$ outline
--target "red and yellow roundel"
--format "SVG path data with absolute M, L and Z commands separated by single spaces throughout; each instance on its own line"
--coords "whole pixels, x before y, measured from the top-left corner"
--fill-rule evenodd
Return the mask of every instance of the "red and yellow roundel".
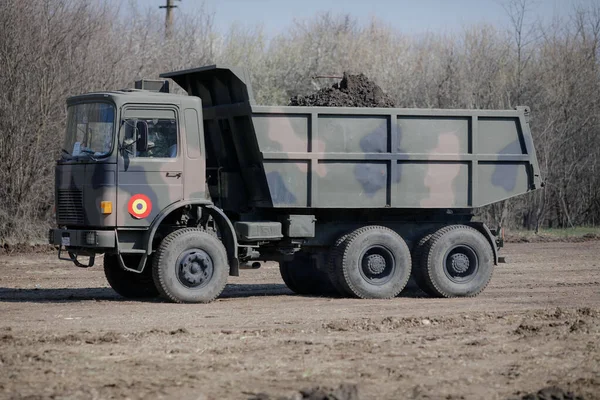
M 134 218 L 141 219 L 145 218 L 150 215 L 152 208 L 152 204 L 150 200 L 146 195 L 142 194 L 136 194 L 129 199 L 128 206 L 128 211 Z

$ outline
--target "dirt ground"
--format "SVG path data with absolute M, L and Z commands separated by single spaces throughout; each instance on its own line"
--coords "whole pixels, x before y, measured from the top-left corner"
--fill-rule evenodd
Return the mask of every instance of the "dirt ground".
M 600 241 L 577 243 L 545 243 L 509 244 L 504 252 L 510 263 L 498 266 L 491 284 L 481 296 L 471 299 L 431 299 L 411 287 L 394 300 L 358 300 L 294 296 L 281 282 L 276 265 L 267 265 L 256 271 L 242 271 L 242 277 L 232 278 L 222 298 L 208 305 L 179 305 L 156 301 L 124 301 L 108 288 L 100 266 L 85 270 L 57 261 L 54 254 L 0 256 L 0 398 L 132 398 L 249 399 L 263 392 L 272 397 L 301 398 L 298 390 L 319 385 L 335 387 L 343 383 L 357 384 L 359 399 L 498 399 L 517 398 L 553 385 L 588 399 L 600 399 Z

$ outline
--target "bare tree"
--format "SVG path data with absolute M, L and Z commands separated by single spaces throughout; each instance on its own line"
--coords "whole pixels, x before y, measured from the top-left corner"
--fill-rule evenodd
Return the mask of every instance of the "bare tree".
M 286 31 L 268 40 L 259 26 L 235 25 L 220 33 L 214 26 L 214 16 L 201 7 L 192 15 L 179 15 L 171 35 L 165 39 L 163 15 L 158 9 L 141 9 L 134 0 L 123 6 L 116 1 L 89 2 L 84 0 L 6 0 L 0 12 L 0 149 L 0 240 L 23 241 L 42 236 L 52 219 L 54 159 L 60 155 L 64 126 L 66 97 L 88 91 L 124 88 L 140 77 L 155 77 L 161 72 L 218 62 L 246 65 L 252 70 L 255 98 L 262 104 L 285 104 L 292 95 L 305 94 L 334 81 L 312 79 L 316 75 L 339 75 L 344 71 L 365 73 L 396 98 L 400 106 L 419 107 L 503 109 L 521 105 L 531 106 L 531 125 L 543 176 L 548 184 L 546 189 L 481 210 L 480 216 L 494 225 L 535 229 L 544 226 L 559 227 L 600 223 L 600 5 L 592 3 L 575 5 L 569 18 L 556 18 L 549 22 L 531 20 L 536 4 L 530 0 L 506 0 L 502 2 L 511 24 L 505 30 L 475 23 L 452 35 L 432 33 L 417 36 L 405 34 L 375 18 L 363 25 L 351 15 L 327 13 L 293 23 Z

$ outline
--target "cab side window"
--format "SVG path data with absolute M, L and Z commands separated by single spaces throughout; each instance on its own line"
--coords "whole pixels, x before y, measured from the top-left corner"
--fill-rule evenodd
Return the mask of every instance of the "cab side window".
M 175 119 L 166 118 L 156 119 L 139 118 L 126 120 L 124 136 L 124 140 L 134 139 L 136 122 L 139 121 L 145 121 L 148 126 L 148 151 L 143 152 L 135 151 L 135 157 L 157 158 L 175 158 L 177 155 L 178 144 L 177 137 L 177 123 Z

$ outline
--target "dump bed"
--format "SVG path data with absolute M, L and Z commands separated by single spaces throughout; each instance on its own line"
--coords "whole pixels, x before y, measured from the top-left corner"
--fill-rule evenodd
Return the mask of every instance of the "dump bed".
M 251 206 L 289 208 L 469 208 L 482 206 L 528 192 L 541 186 L 541 179 L 528 122 L 528 108 L 522 107 L 508 111 L 377 108 L 291 107 L 271 107 L 255 105 L 248 76 L 245 70 L 212 66 L 161 75 L 171 78 L 190 94 L 202 98 L 203 106 L 208 180 L 212 195 L 228 208 L 236 210 Z

